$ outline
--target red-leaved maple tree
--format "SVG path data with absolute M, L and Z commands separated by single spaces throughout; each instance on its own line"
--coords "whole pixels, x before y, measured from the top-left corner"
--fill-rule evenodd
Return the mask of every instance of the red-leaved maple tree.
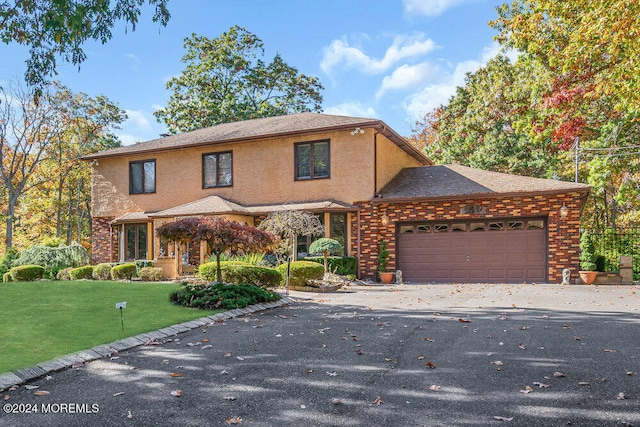
M 224 217 L 214 217 L 186 218 L 177 220 L 158 227 L 157 231 L 159 235 L 169 241 L 206 241 L 212 253 L 216 258 L 217 269 L 216 274 L 217 283 L 222 281 L 220 262 L 220 255 L 226 251 L 242 252 L 247 253 L 264 251 L 274 246 L 278 240 L 277 236 L 247 224 L 229 220 Z

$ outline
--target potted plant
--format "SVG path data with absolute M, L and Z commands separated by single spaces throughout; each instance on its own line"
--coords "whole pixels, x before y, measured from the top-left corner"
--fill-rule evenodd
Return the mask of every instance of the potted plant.
M 583 283 L 589 285 L 593 284 L 595 282 L 597 275 L 597 267 L 596 263 L 597 257 L 595 253 L 595 249 L 592 236 L 588 231 L 584 231 L 580 240 L 580 268 L 579 275 Z
M 386 270 L 388 263 L 389 252 L 386 248 L 386 242 L 382 241 L 379 246 L 378 259 L 378 272 L 382 283 L 387 284 L 391 283 L 395 274 L 392 272 L 387 272 Z

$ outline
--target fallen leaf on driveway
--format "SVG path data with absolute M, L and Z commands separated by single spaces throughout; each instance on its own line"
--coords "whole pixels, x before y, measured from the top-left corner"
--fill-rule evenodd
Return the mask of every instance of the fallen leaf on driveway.
M 460 323 L 470 323 L 470 320 L 466 319 L 458 318 L 460 319 L 458 319 Z
M 617 397 L 618 400 L 624 400 L 628 398 L 625 394 L 621 392 L 621 393 L 618 394 Z
M 566 377 L 566 375 L 560 372 L 554 372 L 553 377 L 559 378 L 562 377 Z
M 224 352 L 224 357 L 230 357 L 231 355 L 231 353 L 229 352 Z
M 635 373 L 631 371 L 628 371 L 627 370 L 626 375 L 631 376 L 635 376 Z
M 180 397 L 182 394 L 180 390 L 175 390 L 171 392 L 171 395 L 175 397 Z
M 338 375 L 335 371 L 333 372 L 326 372 L 327 375 L 333 377 Z
M 246 360 L 242 357 L 240 356 L 239 356 L 237 356 L 237 360 L 242 361 Z
M 432 385 L 428 388 L 431 390 L 432 390 L 436 391 L 441 389 L 441 387 L 437 385 Z
M 377 396 L 377 397 L 372 403 L 378 406 L 379 406 L 384 402 L 382 401 L 380 396 Z
M 354 351 L 359 355 L 362 355 L 363 353 L 364 352 L 360 349 L 358 349 Z
M 436 365 L 431 361 L 427 361 L 426 363 L 425 361 L 425 366 L 431 369 L 435 369 L 436 367 Z
M 130 410 L 128 410 L 128 414 L 127 417 L 128 419 L 132 419 L 133 418 L 132 414 Z
M 240 424 L 242 423 L 242 419 L 239 417 L 235 416 L 233 417 L 228 417 L 226 421 L 228 425 L 235 424 Z
M 201 342 L 206 343 L 208 343 L 210 340 L 207 338 L 205 338 L 201 340 Z
M 520 390 L 520 393 L 527 394 L 533 391 L 533 390 L 530 386 L 526 386 L 524 390 Z
M 209 349 L 213 347 L 212 345 L 204 345 L 206 346 L 202 346 L 201 349 L 204 350 Z
M 617 352 L 615 351 L 617 350 L 605 349 L 604 348 L 604 352 L 613 353 Z
M 591 384 L 588 382 L 579 382 L 578 384 L 581 386 L 588 386 Z
M 506 417 L 498 416 L 494 416 L 494 420 L 495 419 L 499 421 L 512 421 L 513 419 L 513 417 Z
M 498 360 L 497 361 L 493 361 L 489 363 L 492 364 L 499 366 L 503 366 L 505 364 L 502 361 Z
M 538 382 L 536 382 L 532 383 L 540 388 L 549 388 L 549 385 L 548 385 L 544 383 Z
M 120 396 L 126 394 L 123 392 L 119 392 L 114 394 L 113 393 L 113 397 L 115 397 Z
M 36 385 L 25 385 L 25 388 L 28 390 L 36 389 L 40 387 Z
M 525 350 L 526 349 L 523 343 L 520 343 L 518 346 L 518 348 L 523 349 L 521 350 Z
M 332 402 L 335 405 L 340 405 L 342 403 L 340 399 L 333 399 Z
M 232 396 L 227 396 L 222 398 L 225 400 L 228 401 L 235 401 L 236 399 L 236 397 Z
M 38 390 L 34 392 L 34 395 L 39 396 L 46 396 L 50 394 L 50 392 L 42 390 Z

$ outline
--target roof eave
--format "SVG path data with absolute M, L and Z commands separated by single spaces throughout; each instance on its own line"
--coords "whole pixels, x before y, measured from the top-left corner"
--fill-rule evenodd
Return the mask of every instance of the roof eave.
M 531 191 L 521 192 L 507 192 L 485 193 L 464 194 L 456 195 L 430 196 L 402 197 L 393 198 L 391 197 L 379 197 L 371 199 L 371 202 L 375 204 L 394 203 L 401 203 L 425 201 L 459 200 L 497 198 L 498 197 L 521 197 L 573 193 L 581 194 L 581 199 L 585 201 L 590 192 L 590 187 L 585 188 L 562 189 L 552 190 Z

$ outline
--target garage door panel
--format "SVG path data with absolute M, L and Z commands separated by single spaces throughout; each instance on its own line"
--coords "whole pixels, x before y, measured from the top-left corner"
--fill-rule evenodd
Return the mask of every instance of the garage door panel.
M 403 276 L 409 281 L 449 282 L 453 281 L 490 282 L 502 282 L 545 281 L 547 276 L 547 230 L 515 230 L 505 229 L 497 230 L 486 227 L 485 231 L 461 232 L 400 234 L 398 241 L 398 268 L 403 270 Z M 501 222 L 497 218 L 490 221 Z M 467 222 L 479 222 L 475 220 Z

